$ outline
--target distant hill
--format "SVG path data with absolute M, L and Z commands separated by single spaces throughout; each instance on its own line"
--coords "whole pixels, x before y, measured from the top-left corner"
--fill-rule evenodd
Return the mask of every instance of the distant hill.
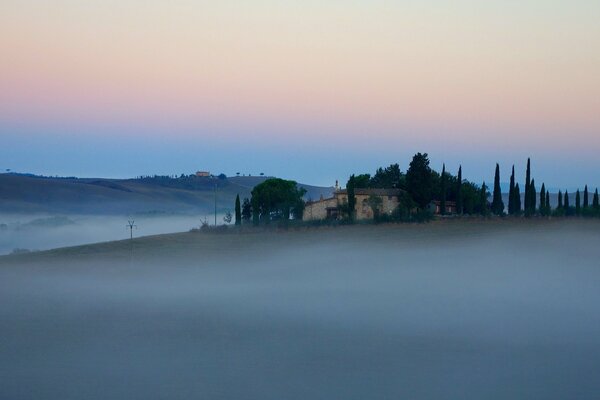
M 14 174 L 0 174 L 0 212 L 9 213 L 44 213 L 112 214 L 151 213 L 202 213 L 214 211 L 215 185 L 217 189 L 217 208 L 219 212 L 232 211 L 236 195 L 240 194 L 240 198 L 249 197 L 253 187 L 269 178 L 267 177 L 239 176 L 222 179 L 215 177 L 200 177 L 190 176 L 178 178 L 162 177 L 150 177 L 130 179 L 78 178 L 71 177 L 61 178 Z M 322 195 L 326 197 L 331 195 L 333 188 L 298 184 L 307 190 L 306 198 L 317 199 Z

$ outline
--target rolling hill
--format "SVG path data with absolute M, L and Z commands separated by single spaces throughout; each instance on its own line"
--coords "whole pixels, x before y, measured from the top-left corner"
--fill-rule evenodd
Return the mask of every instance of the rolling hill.
M 61 178 L 16 174 L 0 174 L 0 213 L 67 213 L 90 214 L 166 213 L 193 213 L 214 211 L 215 191 L 216 186 L 217 210 L 223 211 L 232 210 L 237 193 L 242 198 L 249 197 L 253 187 L 267 179 L 267 177 L 238 176 L 223 179 L 191 176 L 179 178 L 153 177 L 129 179 L 79 178 Z M 333 187 L 321 187 L 299 184 L 307 190 L 306 198 L 317 198 L 330 195 Z

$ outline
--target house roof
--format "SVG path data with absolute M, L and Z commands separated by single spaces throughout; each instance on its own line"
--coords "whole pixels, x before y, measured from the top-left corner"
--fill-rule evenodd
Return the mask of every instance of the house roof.
M 391 188 L 387 189 L 373 188 L 354 188 L 355 195 L 364 195 L 387 196 L 397 196 L 404 192 L 402 189 Z M 336 194 L 340 194 L 347 195 L 347 189 L 343 189 L 336 192 Z

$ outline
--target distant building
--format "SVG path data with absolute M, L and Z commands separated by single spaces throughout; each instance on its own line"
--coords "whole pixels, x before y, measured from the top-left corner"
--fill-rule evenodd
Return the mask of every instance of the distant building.
M 441 202 L 437 200 L 434 200 L 429 204 L 428 209 L 432 214 L 436 215 L 440 215 L 441 213 Z M 448 214 L 455 214 L 457 213 L 457 209 L 456 202 L 450 201 L 446 201 L 445 209 L 446 207 L 445 213 Z
M 400 189 L 375 189 L 355 188 L 355 195 L 356 200 L 355 211 L 356 220 L 366 220 L 373 219 L 374 213 L 369 203 L 369 197 L 375 196 L 381 199 L 380 205 L 378 210 L 380 214 L 392 214 L 399 204 L 399 196 L 403 191 Z M 303 215 L 303 220 L 308 221 L 330 219 L 341 219 L 340 210 L 348 204 L 348 195 L 346 189 L 339 189 L 336 182 L 336 189 L 331 198 L 322 198 L 317 201 L 310 201 L 306 203 Z
M 211 176 L 209 171 L 197 171 L 195 175 L 198 177 L 209 177 Z

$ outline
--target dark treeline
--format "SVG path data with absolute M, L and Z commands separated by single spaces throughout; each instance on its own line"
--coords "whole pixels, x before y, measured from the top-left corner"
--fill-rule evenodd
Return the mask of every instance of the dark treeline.
M 448 172 L 444 163 L 441 173 L 430 167 L 430 161 L 427 153 L 417 153 L 413 157 L 406 172 L 402 171 L 397 163 L 378 168 L 373 175 L 366 173 L 351 175 L 346 183 L 347 203 L 338 207 L 342 219 L 350 222 L 354 220 L 353 211 L 357 205 L 356 192 L 360 189 L 400 189 L 397 208 L 392 213 L 386 214 L 377 213 L 376 208 L 382 201 L 373 197 L 368 200 L 376 220 L 403 221 L 423 220 L 429 218 L 435 213 L 442 215 L 521 216 L 527 217 L 574 216 L 600 217 L 600 207 L 597 188 L 592 195 L 587 186 L 581 191 L 577 190 L 574 196 L 574 202 L 567 191 L 558 193 L 558 205 L 553 209 L 550 202 L 550 194 L 544 182 L 537 188 L 535 179 L 532 175 L 531 160 L 527 160 L 524 185 L 522 189 L 515 178 L 515 165 L 512 166 L 508 197 L 508 205 L 504 203 L 501 187 L 500 165 L 496 163 L 493 184 L 491 193 L 485 182 L 479 184 L 463 179 L 462 165 L 455 174 Z M 236 220 L 238 224 L 243 221 L 252 222 L 256 225 L 276 219 L 300 219 L 304 208 L 303 191 L 298 189 L 295 182 L 278 179 L 270 179 L 253 188 L 252 199 L 244 199 L 243 204 L 236 203 Z

